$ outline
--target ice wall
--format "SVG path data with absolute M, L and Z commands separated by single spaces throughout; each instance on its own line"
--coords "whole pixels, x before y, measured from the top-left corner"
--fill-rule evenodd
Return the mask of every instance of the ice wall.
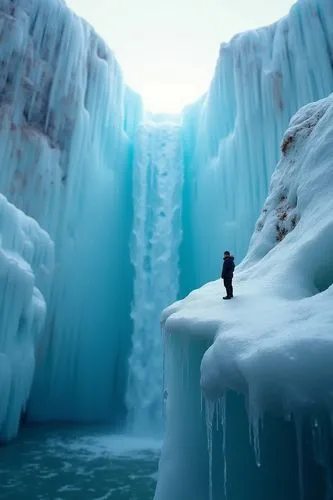
M 133 347 L 129 362 L 129 381 L 127 395 L 127 405 L 129 412 L 129 425 L 133 431 L 146 434 L 162 431 L 163 387 L 162 375 L 163 357 L 162 339 L 160 329 L 160 313 L 170 303 L 177 299 L 179 288 L 179 248 L 182 232 L 182 222 L 181 215 L 183 176 L 183 159 L 180 126 L 174 123 L 151 123 L 141 125 L 137 133 L 135 144 L 133 191 L 134 216 L 131 246 L 131 258 L 135 273 L 133 306 L 131 315 L 133 320 Z
M 167 388 L 169 393 L 166 441 L 161 461 L 156 500 L 222 498 L 239 500 L 290 499 L 325 500 L 332 497 L 332 407 L 333 372 L 332 368 L 333 344 L 332 330 L 333 320 L 332 298 L 333 290 L 333 197 L 333 95 L 326 99 L 305 106 L 292 120 L 282 142 L 281 159 L 272 178 L 269 194 L 256 227 L 247 257 L 236 270 L 235 299 L 225 303 L 221 300 L 223 289 L 221 280 L 210 283 L 164 311 L 162 318 L 168 342 Z M 205 400 L 200 411 L 200 387 Z M 184 477 L 192 478 L 184 483 Z
M 238 263 L 245 255 L 254 226 L 266 196 L 271 175 L 279 157 L 279 146 L 284 132 L 292 115 L 303 105 L 326 96 L 333 90 L 332 56 L 333 52 L 333 6 L 331 0 L 303 0 L 294 5 L 288 17 L 271 26 L 238 35 L 228 44 L 222 44 L 213 81 L 205 98 L 184 112 L 184 134 L 187 176 L 185 180 L 186 199 L 184 210 L 188 215 L 184 232 L 184 266 L 186 256 L 192 248 L 193 270 L 193 279 L 190 283 L 187 275 L 183 276 L 185 289 L 190 290 L 218 276 L 222 252 L 229 248 L 234 252 Z
M 36 222 L 22 213 L 0 195 L 0 352 L 0 440 L 6 440 L 12 438 L 17 432 L 21 415 L 27 402 L 32 383 L 37 349 L 46 314 L 46 303 L 42 293 L 47 295 L 52 276 L 54 259 L 53 244 L 46 232 L 42 231 Z
M 257 215 L 267 192 L 269 179 L 278 157 L 278 147 L 289 118 L 299 106 L 329 93 L 333 88 L 332 66 L 333 8 L 330 0 L 304 0 L 295 5 L 289 17 L 270 27 L 237 36 L 227 45 L 222 46 L 213 81 L 206 96 L 182 114 L 182 127 L 146 124 L 135 134 L 142 115 L 141 99 L 125 86 L 119 66 L 112 53 L 88 25 L 76 16 L 59 0 L 0 0 L 0 191 L 16 206 L 35 219 L 50 235 L 55 245 L 55 273 L 47 299 L 47 319 L 39 347 L 38 364 L 28 414 L 32 420 L 119 420 L 125 416 L 125 394 L 128 381 L 127 403 L 131 422 L 159 422 L 162 365 L 160 337 L 157 329 L 159 308 L 220 273 L 221 253 L 228 247 L 235 253 L 237 262 L 244 256 Z M 147 193 L 143 190 L 145 172 L 149 172 Z M 169 173 L 165 180 L 161 172 L 166 169 Z M 164 189 L 170 198 L 160 196 Z M 131 335 L 134 330 L 132 352 Z
M 62 1 L 55 0 L 0 0 L 0 35 L 1 41 L 0 70 L 0 190 L 13 203 L 35 219 L 48 231 L 55 243 L 55 274 L 49 299 L 46 326 L 40 345 L 37 370 L 29 412 L 30 419 L 115 420 L 124 407 L 124 396 L 127 374 L 127 360 L 130 344 L 131 324 L 129 318 L 132 276 L 128 246 L 132 218 L 131 182 L 132 137 L 141 115 L 141 102 L 139 97 L 125 87 L 120 69 L 112 53 L 90 27 L 71 12 Z

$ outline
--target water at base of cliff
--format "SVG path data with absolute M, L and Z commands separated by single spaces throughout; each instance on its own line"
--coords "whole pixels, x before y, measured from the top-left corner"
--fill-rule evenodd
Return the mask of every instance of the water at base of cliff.
M 98 427 L 35 427 L 23 429 L 17 439 L 5 446 L 0 447 L 0 500 L 153 500 L 157 477 L 157 472 L 161 443 L 157 441 L 119 435 L 112 435 L 107 429 Z

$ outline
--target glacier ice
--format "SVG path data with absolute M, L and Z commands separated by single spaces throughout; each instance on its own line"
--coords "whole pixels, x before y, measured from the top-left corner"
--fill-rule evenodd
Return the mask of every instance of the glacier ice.
M 206 95 L 187 109 L 171 124 L 169 119 L 144 115 L 140 97 L 125 85 L 120 68 L 113 54 L 88 24 L 74 15 L 61 0 L 0 0 L 0 190 L 12 204 L 37 221 L 54 242 L 54 273 L 50 283 L 38 285 L 47 304 L 45 324 L 38 345 L 38 360 L 28 410 L 29 420 L 101 421 L 122 422 L 129 412 L 130 427 L 153 428 L 161 426 L 162 392 L 162 345 L 158 310 L 219 274 L 221 252 L 227 247 L 234 249 L 238 263 L 245 255 L 253 228 L 267 193 L 270 178 L 279 156 L 279 145 L 290 118 L 300 106 L 328 95 L 333 89 L 333 8 L 331 0 L 302 0 L 293 7 L 289 16 L 272 26 L 239 35 L 221 48 L 213 81 Z M 181 344 L 180 375 L 184 385 L 193 367 L 191 342 Z M 279 221 L 279 237 L 284 237 L 289 227 L 298 223 L 296 205 L 287 219 Z M 199 483 L 208 470 L 193 441 L 193 461 L 203 464 L 197 479 L 197 492 L 201 491 Z M 256 247 L 257 260 L 264 255 L 272 241 L 263 239 Z M 201 398 L 193 400 L 190 392 L 180 408 L 193 405 L 193 415 L 201 403 Z M 205 325 L 206 331 L 216 332 L 218 318 L 213 315 Z M 324 287 L 329 274 L 318 270 L 316 287 Z M 235 401 L 227 399 L 223 412 L 227 423 Z M 261 419 L 253 418 L 251 431 L 256 442 Z M 199 424 L 200 443 L 206 447 L 206 427 Z M 314 427 L 319 457 L 321 453 L 321 433 Z M 207 348 L 200 340 L 197 348 L 199 361 Z M 284 217 L 287 200 L 283 199 L 279 207 L 280 217 Z M 264 213 L 258 223 L 265 235 L 266 221 Z M 293 139 L 286 137 L 283 148 L 287 151 Z M 213 425 L 211 453 L 216 453 Z M 212 494 L 216 485 L 216 476 L 212 474 Z M 191 387 L 198 387 L 195 372 Z M 189 438 L 197 424 L 187 430 Z M 253 398 L 252 415 L 257 415 Z M 288 282 L 291 294 L 297 290 Z M 162 173 L 168 168 L 167 182 Z
M 125 86 L 119 66 L 112 53 L 88 25 L 69 10 L 64 2 L 32 0 L 0 0 L 1 67 L 0 94 L 1 129 L 0 134 L 0 191 L 14 204 L 36 220 L 51 236 L 55 244 L 55 272 L 49 297 L 46 324 L 40 347 L 40 355 L 29 408 L 29 418 L 36 420 L 62 419 L 69 420 L 116 420 L 124 410 L 123 396 L 127 375 L 127 358 L 130 347 L 131 323 L 129 319 L 132 275 L 128 245 L 132 221 L 131 180 L 132 138 L 142 113 L 140 98 Z
M 328 96 L 333 89 L 332 55 L 333 51 L 333 6 L 330 0 L 306 0 L 295 3 L 289 15 L 271 26 L 238 35 L 228 44 L 222 44 L 213 80 L 206 96 L 195 105 L 185 109 L 183 122 L 187 176 L 184 187 L 187 199 L 183 209 L 187 212 L 187 225 L 184 229 L 184 239 L 191 239 L 187 246 L 187 254 L 192 254 L 193 281 L 186 280 L 187 292 L 218 276 L 221 256 L 226 247 L 232 248 L 238 263 L 245 256 L 253 229 L 267 194 L 270 178 L 279 158 L 279 144 L 293 114 L 303 105 Z
M 25 408 L 30 392 L 36 359 L 39 355 L 38 345 L 44 324 L 46 313 L 46 304 L 43 294 L 47 295 L 52 276 L 54 259 L 54 247 L 49 235 L 39 227 L 36 221 L 28 217 L 7 201 L 5 197 L 0 195 L 0 350 L 0 440 L 6 440 L 14 437 L 18 429 L 21 415 Z
M 208 487 L 214 494 L 214 478 L 219 484 L 220 478 L 214 469 L 214 438 L 221 443 L 217 463 L 225 462 L 225 496 L 221 484 L 215 485 L 217 498 L 248 499 L 247 485 L 257 476 L 257 485 L 251 485 L 253 498 L 282 498 L 279 484 L 286 475 L 283 498 L 331 498 L 332 490 L 330 447 L 332 442 L 333 386 L 332 294 L 333 290 L 332 156 L 333 150 L 333 95 L 327 98 L 304 107 L 293 118 L 282 142 L 282 157 L 272 177 L 269 194 L 254 232 L 246 258 L 236 270 L 235 289 L 236 298 L 228 304 L 222 304 L 223 285 L 220 280 L 206 285 L 165 310 L 161 318 L 170 343 L 167 382 L 169 400 L 166 440 L 161 462 L 156 498 L 195 499 L 209 498 Z M 236 444 L 244 462 L 248 460 L 248 447 L 251 440 L 253 449 L 252 462 L 261 467 L 249 479 L 242 475 L 243 489 L 232 471 L 240 460 L 230 450 L 228 440 L 235 442 L 234 431 L 243 438 L 243 444 Z M 213 414 L 212 404 L 217 404 L 224 397 L 224 435 L 212 434 Z M 181 344 L 185 341 L 189 346 L 190 372 L 184 385 L 179 384 Z M 267 476 L 267 471 L 272 471 L 273 450 L 288 443 L 284 460 L 294 458 L 292 464 L 278 464 L 278 476 Z M 199 412 L 200 387 L 207 401 L 206 410 L 209 440 L 204 444 L 204 420 Z M 198 477 L 199 466 L 191 448 L 196 447 L 204 457 L 206 447 L 205 478 Z M 184 486 L 182 479 L 184 473 L 194 479 Z M 247 420 L 251 435 L 244 435 Z M 294 471 L 293 478 L 287 478 L 288 471 Z M 295 492 L 295 476 L 300 484 Z M 200 491 L 205 483 L 206 489 L 204 496 Z M 194 414 L 191 407 L 194 403 L 196 407 Z M 319 444 L 316 435 L 322 436 Z

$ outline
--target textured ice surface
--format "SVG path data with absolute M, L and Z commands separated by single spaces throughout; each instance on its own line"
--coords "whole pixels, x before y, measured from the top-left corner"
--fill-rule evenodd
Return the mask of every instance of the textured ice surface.
M 133 192 L 134 216 L 131 249 L 131 258 L 135 273 L 132 315 L 134 329 L 133 334 L 133 347 L 129 362 L 129 382 L 127 396 L 127 404 L 129 411 L 129 422 L 134 431 L 149 434 L 154 431 L 160 432 L 162 428 L 163 390 L 162 370 L 163 362 L 163 349 L 160 328 L 160 313 L 168 304 L 177 299 L 179 283 L 179 247 L 181 239 L 181 215 L 183 176 L 183 157 L 180 127 L 173 123 L 149 123 L 141 126 L 138 131 L 135 144 Z
M 55 244 L 55 274 L 48 296 L 46 324 L 39 346 L 39 360 L 28 413 L 32 420 L 122 420 L 126 412 L 124 397 L 130 368 L 130 381 L 127 401 L 131 414 L 140 420 L 144 414 L 157 423 L 161 413 L 161 348 L 157 326 L 158 309 L 218 274 L 222 250 L 230 245 L 239 261 L 245 254 L 253 227 L 267 192 L 270 177 L 277 160 L 280 140 L 291 115 L 303 104 L 327 95 L 333 88 L 332 66 L 333 10 L 331 0 L 303 0 L 294 6 L 289 17 L 270 27 L 239 35 L 221 49 L 215 75 L 207 95 L 184 112 L 179 129 L 173 126 L 164 147 L 156 136 L 167 133 L 168 127 L 144 126 L 135 134 L 142 116 L 141 99 L 124 85 L 120 68 L 112 53 L 90 27 L 58 0 L 0 0 L 0 191 L 14 204 L 36 220 L 50 235 Z M 171 163 L 172 177 L 167 185 L 177 212 L 171 212 L 171 200 L 157 196 L 165 181 L 157 173 Z M 145 202 L 141 188 L 144 171 L 149 172 L 150 189 Z M 140 166 L 133 176 L 133 156 Z M 133 327 L 134 331 L 132 356 L 128 367 Z M 278 232 L 283 238 L 285 230 L 282 224 Z M 184 161 L 177 155 L 182 148 Z M 155 283 L 147 279 L 151 273 Z M 287 222 L 293 224 L 293 214 Z M 182 174 L 176 168 L 184 167 Z
M 333 165 L 332 161 L 333 141 L 332 119 L 333 115 L 333 97 L 329 98 L 302 109 L 293 119 L 282 143 L 283 156 L 273 176 L 269 195 L 257 225 L 247 257 L 238 269 L 236 283 L 238 297 L 229 308 L 220 308 L 221 324 L 218 329 L 219 335 L 211 349 L 205 355 L 202 366 L 202 385 L 204 392 L 214 398 L 223 388 L 224 381 L 228 381 L 226 387 L 243 390 L 246 386 L 249 390 L 250 407 L 263 410 L 276 402 L 284 413 L 292 412 L 294 407 L 311 406 L 315 404 L 326 406 L 333 410 L 332 390 L 333 370 L 331 362 L 333 310 L 330 306 L 333 289 L 333 230 L 332 209 Z M 218 296 L 218 283 L 205 290 L 212 300 L 212 292 Z M 218 362 L 214 372 L 212 360 L 221 357 L 226 360 L 226 373 L 223 368 L 224 363 Z
M 41 420 L 47 419 L 88 420 L 116 419 L 123 411 L 122 401 L 126 380 L 126 356 L 129 350 L 131 328 L 129 318 L 131 294 L 131 271 L 128 245 L 132 213 L 131 182 L 132 137 L 141 115 L 141 99 L 125 86 L 119 66 L 112 53 L 88 25 L 69 10 L 64 2 L 56 0 L 0 0 L 0 165 L 0 190 L 11 202 L 38 221 L 54 240 L 56 269 L 49 298 L 45 332 L 40 343 L 40 355 L 29 412 L 30 418 Z
M 238 35 L 228 44 L 222 44 L 214 77 L 207 95 L 194 106 L 190 106 L 184 113 L 184 129 L 187 176 L 185 183 L 186 199 L 183 210 L 188 214 L 187 225 L 184 229 L 184 239 L 191 238 L 181 266 L 186 266 L 186 255 L 193 259 L 192 282 L 188 276 L 183 278 L 189 289 L 200 286 L 213 278 L 219 273 L 221 255 L 226 248 L 232 248 L 238 262 L 245 256 L 254 226 L 266 197 L 271 176 L 279 158 L 279 146 L 290 119 L 301 106 L 328 96 L 333 90 L 332 56 L 333 52 L 333 5 L 331 0 L 303 0 L 292 6 L 289 16 L 271 26 Z
M 0 194 L 0 352 L 0 440 L 8 440 L 16 434 L 21 414 L 24 409 L 30 392 L 35 366 L 36 351 L 40 335 L 44 324 L 46 312 L 46 303 L 40 290 L 46 293 L 52 276 L 53 266 L 53 244 L 47 233 L 41 230 L 37 223 L 16 208 Z
M 165 310 L 162 317 L 169 343 L 179 343 L 178 350 L 180 359 L 179 345 L 188 342 L 187 356 L 182 362 L 185 368 L 197 356 L 197 371 L 201 357 L 201 388 L 206 399 L 215 403 L 231 391 L 243 394 L 247 401 L 247 409 L 256 461 L 260 465 L 260 428 L 265 412 L 296 420 L 301 498 L 303 481 L 302 428 L 303 415 L 310 419 L 315 452 L 320 464 L 330 470 L 329 459 L 325 450 L 328 446 L 328 436 L 316 441 L 316 434 L 324 435 L 317 418 L 323 412 L 329 415 L 333 414 L 333 339 L 332 335 L 333 315 L 332 301 L 333 287 L 333 195 L 333 96 L 306 106 L 294 116 L 282 142 L 282 157 L 273 175 L 269 193 L 256 227 L 247 256 L 236 270 L 235 287 L 235 299 L 227 303 L 222 302 L 223 285 L 221 280 L 210 283 Z M 156 498 L 190 498 L 182 486 L 167 486 L 173 467 L 172 458 L 176 458 L 175 467 L 187 468 L 185 445 L 191 423 L 187 424 L 183 443 L 179 423 L 182 419 L 180 407 L 184 410 L 191 399 L 188 393 L 195 390 L 194 377 L 199 381 L 199 373 L 188 376 L 185 385 L 180 388 L 174 380 L 173 370 L 179 374 L 176 358 L 167 377 L 170 400 L 168 431 L 160 471 L 160 478 Z M 208 402 L 206 409 L 208 430 L 212 424 L 214 412 Z M 192 435 L 193 441 L 203 439 L 199 429 Z M 188 462 L 194 466 L 194 459 L 188 457 Z M 284 498 L 289 498 L 287 484 Z M 326 487 L 332 484 L 329 478 Z M 213 452 L 210 444 L 209 455 Z

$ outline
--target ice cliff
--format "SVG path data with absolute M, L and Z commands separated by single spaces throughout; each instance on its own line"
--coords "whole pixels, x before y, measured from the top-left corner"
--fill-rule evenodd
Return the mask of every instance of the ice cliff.
M 36 368 L 26 416 L 33 421 L 107 421 L 117 425 L 128 416 L 132 428 L 161 430 L 162 394 L 162 348 L 159 330 L 159 311 L 170 303 L 218 275 L 222 250 L 232 247 L 238 262 L 245 256 L 252 231 L 267 193 L 270 178 L 279 156 L 279 145 L 290 118 L 303 105 L 327 96 L 333 89 L 333 7 L 330 0 L 302 0 L 294 6 L 289 16 L 270 27 L 239 35 L 221 49 L 212 83 L 206 95 L 176 119 L 144 115 L 140 98 L 124 84 L 120 68 L 113 54 L 89 25 L 75 15 L 59 0 L 0 0 L 0 191 L 7 199 L 5 213 L 21 210 L 36 222 L 21 215 L 16 220 L 27 220 L 45 236 L 32 240 L 37 254 L 52 239 L 54 247 L 54 273 L 48 272 L 48 283 L 39 283 L 39 274 L 26 255 L 14 249 L 36 277 L 36 288 L 41 290 L 45 322 L 40 314 Z M 27 333 L 24 358 L 30 360 L 19 396 L 14 388 L 0 403 L 3 426 L 1 439 L 12 436 L 17 428 L 18 416 L 27 398 L 34 363 L 32 338 Z M 296 210 L 278 223 L 281 239 L 286 234 L 285 224 L 302 227 Z M 7 288 L 0 299 L 15 310 L 15 299 Z M 15 399 L 15 416 L 7 412 L 7 397 Z M 11 327 L 12 345 L 23 346 L 15 341 L 15 321 Z M 268 218 L 259 224 L 265 236 L 269 222 Z M 263 243 L 252 246 L 264 255 L 266 251 Z M 290 140 L 285 141 L 285 151 L 289 154 Z M 288 280 L 289 293 L 297 293 Z M 284 217 L 284 203 L 282 199 L 280 215 Z M 197 353 L 200 360 L 203 354 L 202 345 Z M 210 324 L 216 328 L 216 322 L 213 315 Z M 0 352 L 10 359 L 0 344 Z M 244 277 L 250 268 L 244 265 Z M 7 317 L 1 308 L 0 317 Z
M 88 25 L 72 13 L 61 0 L 0 0 L 0 7 L 0 165 L 0 191 L 15 205 L 37 221 L 49 234 L 55 244 L 55 272 L 47 302 L 46 324 L 39 345 L 39 358 L 29 408 L 29 419 L 95 420 L 106 419 L 116 421 L 124 412 L 124 395 L 127 377 L 127 359 L 130 347 L 131 323 L 129 319 L 132 275 L 128 245 L 132 218 L 131 181 L 132 138 L 141 116 L 141 102 L 139 97 L 125 86 L 119 66 L 112 53 Z
M 223 289 L 222 280 L 210 283 L 165 310 L 161 317 L 168 345 L 167 388 L 169 394 L 166 440 L 161 463 L 156 499 L 182 499 L 224 498 L 239 500 L 251 498 L 260 499 L 332 498 L 332 434 L 331 419 L 333 412 L 333 307 L 333 197 L 333 96 L 305 106 L 293 118 L 282 142 L 281 159 L 273 175 L 268 196 L 256 226 L 247 256 L 236 271 L 235 287 L 236 299 L 226 303 L 222 302 Z M 200 409 L 200 386 L 204 403 Z M 243 469 L 241 483 L 236 472 Z M 192 479 L 184 482 L 184 476 Z
M 219 271 L 221 255 L 224 248 L 232 248 L 238 262 L 245 256 L 253 229 L 266 195 L 271 176 L 279 158 L 279 146 L 290 119 L 301 106 L 325 97 L 333 90 L 333 5 L 331 0 L 302 0 L 293 6 L 288 16 L 271 26 L 238 35 L 228 44 L 222 44 L 215 74 L 208 92 L 201 101 L 185 110 L 183 127 L 184 133 L 186 169 L 184 190 L 186 194 L 184 210 L 187 215 L 184 236 L 185 254 L 190 255 L 193 261 L 191 282 L 188 271 L 184 277 L 184 291 L 188 291 L 213 279 Z

